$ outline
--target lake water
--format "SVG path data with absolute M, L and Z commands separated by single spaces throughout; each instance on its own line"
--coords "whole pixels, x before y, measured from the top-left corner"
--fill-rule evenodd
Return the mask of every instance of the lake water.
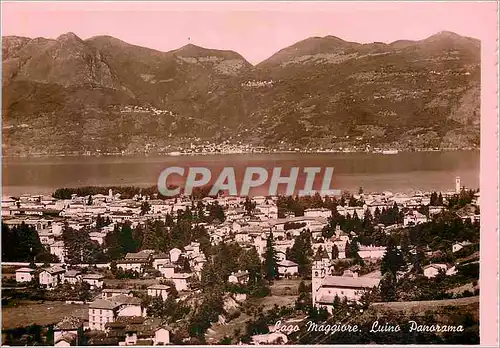
M 453 152 L 419 152 L 388 155 L 365 153 L 293 154 L 246 154 L 224 155 L 170 156 L 129 156 L 25 158 L 4 158 L 2 164 L 2 177 L 3 195 L 20 195 L 24 193 L 39 193 L 48 194 L 61 187 L 91 186 L 147 186 L 156 185 L 159 173 L 168 166 L 199 166 L 219 169 L 225 166 L 232 166 L 242 170 L 246 167 L 253 166 L 269 168 L 276 166 L 287 168 L 292 166 L 305 167 L 335 167 L 331 188 L 356 192 L 360 186 L 367 192 L 383 191 L 406 192 L 421 190 L 453 190 L 455 186 L 455 176 L 461 176 L 462 184 L 470 188 L 479 188 L 479 170 L 480 160 L 479 151 L 455 151 Z

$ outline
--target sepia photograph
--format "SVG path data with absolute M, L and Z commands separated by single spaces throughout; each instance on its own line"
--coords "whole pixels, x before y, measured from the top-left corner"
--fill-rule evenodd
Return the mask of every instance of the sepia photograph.
M 278 2 L 196 2 L 2 1 L 2 109 L 1 320 L 2 346 L 300 345 L 498 345 L 498 231 L 497 2 Z

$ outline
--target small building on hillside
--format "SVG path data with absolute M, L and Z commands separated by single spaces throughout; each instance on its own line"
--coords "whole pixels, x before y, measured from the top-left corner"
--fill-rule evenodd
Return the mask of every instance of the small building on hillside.
M 71 346 L 76 346 L 81 345 L 83 334 L 83 319 L 71 316 L 66 317 L 54 326 L 53 330 L 54 338 L 54 346 L 62 347 Z
M 174 248 L 169 251 L 169 253 L 171 262 L 175 263 L 176 262 L 177 262 L 179 258 L 182 253 L 182 251 L 181 250 L 177 248 Z
M 118 317 L 143 316 L 143 311 L 140 299 L 132 296 L 123 295 L 119 295 L 108 299 L 98 299 L 89 304 L 89 328 L 92 330 L 104 330 L 106 324 L 115 321 Z
M 81 281 L 81 272 L 77 270 L 67 270 L 64 275 L 64 281 L 71 284 L 75 284 Z
M 440 272 L 445 272 L 448 270 L 448 266 L 445 264 L 431 264 L 424 267 L 423 268 L 423 272 L 425 277 L 429 278 L 433 278 L 437 276 Z
M 149 261 L 144 259 L 135 259 L 127 258 L 116 261 L 116 267 L 125 271 L 133 271 L 139 273 L 143 273 L 145 268 L 149 265 Z
M 454 243 L 452 247 L 452 251 L 453 253 L 457 252 L 467 246 L 472 245 L 472 243 L 468 241 L 463 241 L 465 242 L 460 242 Z
M 20 268 L 15 271 L 16 277 L 16 282 L 20 283 L 27 282 L 31 282 L 34 278 L 35 270 L 27 267 L 23 267 L 21 268 Z
M 240 271 L 238 272 L 234 272 L 228 277 L 228 281 L 231 283 L 240 284 L 245 284 L 248 282 L 249 278 L 249 273 L 246 271 Z
M 160 320 L 156 318 L 128 317 L 119 317 L 116 321 L 108 323 L 105 326 L 106 340 L 101 340 L 94 342 L 97 344 L 111 343 L 117 346 L 147 346 L 170 345 L 170 327 L 166 325 Z
M 255 335 L 251 336 L 251 341 L 252 345 L 283 345 L 287 343 L 288 341 L 288 336 L 281 332 L 273 332 L 271 333 Z
M 417 225 L 428 221 L 428 218 L 424 215 L 415 210 L 411 210 L 404 215 L 403 223 L 404 227 Z
M 152 297 L 160 297 L 165 301 L 167 298 L 169 294 L 170 287 L 168 285 L 160 284 L 156 284 L 148 287 L 147 290 L 148 295 Z
M 153 256 L 153 267 L 158 270 L 160 269 L 160 266 L 170 261 L 170 255 L 168 254 L 162 253 Z
M 177 291 L 185 291 L 189 289 L 188 284 L 190 279 L 192 275 L 188 273 L 174 273 L 174 274 L 171 279 L 175 285 Z
M 345 298 L 349 301 L 358 301 L 361 297 L 363 293 L 379 285 L 380 281 L 380 277 L 359 277 L 357 272 L 347 272 L 342 276 L 331 276 L 327 275 L 327 269 L 315 267 L 313 265 L 312 274 L 312 295 L 313 305 L 317 308 L 326 308 L 331 314 L 333 311 L 333 303 L 336 296 L 341 300 Z
M 87 283 L 91 286 L 91 289 L 97 288 L 101 288 L 103 287 L 104 275 L 98 274 L 84 274 L 86 275 L 82 275 L 82 281 L 86 282 Z
M 64 263 L 65 261 L 65 249 L 64 242 L 61 240 L 57 240 L 59 241 L 55 241 L 49 246 L 50 250 L 50 253 L 57 256 L 59 258 L 60 262 Z
M 171 263 L 168 262 L 161 265 L 160 266 L 159 270 L 163 277 L 167 279 L 171 279 L 173 277 L 175 270 L 175 266 Z
M 283 260 L 278 262 L 278 271 L 279 275 L 283 276 L 286 275 L 293 275 L 298 274 L 298 264 L 290 260 Z
M 48 268 L 40 272 L 39 277 L 39 284 L 49 289 L 51 289 L 64 282 L 64 276 L 65 270 L 59 266 L 54 266 L 49 268 Z

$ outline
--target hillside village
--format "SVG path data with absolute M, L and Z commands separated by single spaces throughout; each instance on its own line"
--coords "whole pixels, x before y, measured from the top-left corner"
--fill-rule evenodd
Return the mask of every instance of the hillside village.
M 229 196 L 207 197 L 182 196 L 161 200 L 157 195 L 109 189 L 107 193 L 95 193 L 96 188 L 88 188 L 89 194 L 78 195 L 67 189 L 64 198 L 36 195 L 2 198 L 3 318 L 9 318 L 9 303 L 20 301 L 49 301 L 80 306 L 80 315 L 67 313 L 56 322 L 38 327 L 38 335 L 31 334 L 26 328 L 15 331 L 3 330 L 3 344 L 40 343 L 58 346 L 82 345 L 150 345 L 212 343 L 311 343 L 297 333 L 283 332 L 273 326 L 273 319 L 286 317 L 289 321 L 315 318 L 322 321 L 337 320 L 340 312 L 359 308 L 362 314 L 373 303 L 416 301 L 455 301 L 478 294 L 479 192 L 463 188 L 458 177 L 455 188 L 452 192 L 380 193 L 346 193 L 339 197 L 258 197 L 246 198 Z M 405 289 L 410 284 L 422 283 L 418 290 Z M 31 323 L 39 324 L 44 318 L 33 317 Z

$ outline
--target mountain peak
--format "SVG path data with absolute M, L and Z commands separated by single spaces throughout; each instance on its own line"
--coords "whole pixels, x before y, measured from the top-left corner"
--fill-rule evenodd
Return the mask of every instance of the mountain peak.
M 192 56 L 198 56 L 204 54 L 205 54 L 210 50 L 206 48 L 189 43 L 173 51 L 176 53 L 179 53 Z
M 249 64 L 239 53 L 230 50 L 226 50 L 214 49 L 206 48 L 190 43 L 180 48 L 170 52 L 176 55 L 179 55 L 187 57 L 197 58 L 207 56 L 213 56 L 225 59 L 237 59 L 242 60 Z
M 456 33 L 449 31 L 441 31 L 421 41 L 431 42 L 442 41 L 448 41 L 452 42 L 465 41 L 463 42 L 470 41 L 479 41 L 479 40 L 464 36 L 462 36 Z
M 461 36 L 453 32 L 449 31 L 441 31 L 437 33 L 431 36 L 431 37 L 442 38 L 460 38 Z
M 56 40 L 62 42 L 72 42 L 76 41 L 78 42 L 82 42 L 81 37 L 80 39 L 77 35 L 72 32 L 68 32 L 59 36 Z
M 270 65 L 280 64 L 292 60 L 297 57 L 310 55 L 321 54 L 335 53 L 360 44 L 349 42 L 332 35 L 327 36 L 321 37 L 316 36 L 307 38 L 281 50 L 276 53 L 265 61 L 260 63 L 262 65 Z

